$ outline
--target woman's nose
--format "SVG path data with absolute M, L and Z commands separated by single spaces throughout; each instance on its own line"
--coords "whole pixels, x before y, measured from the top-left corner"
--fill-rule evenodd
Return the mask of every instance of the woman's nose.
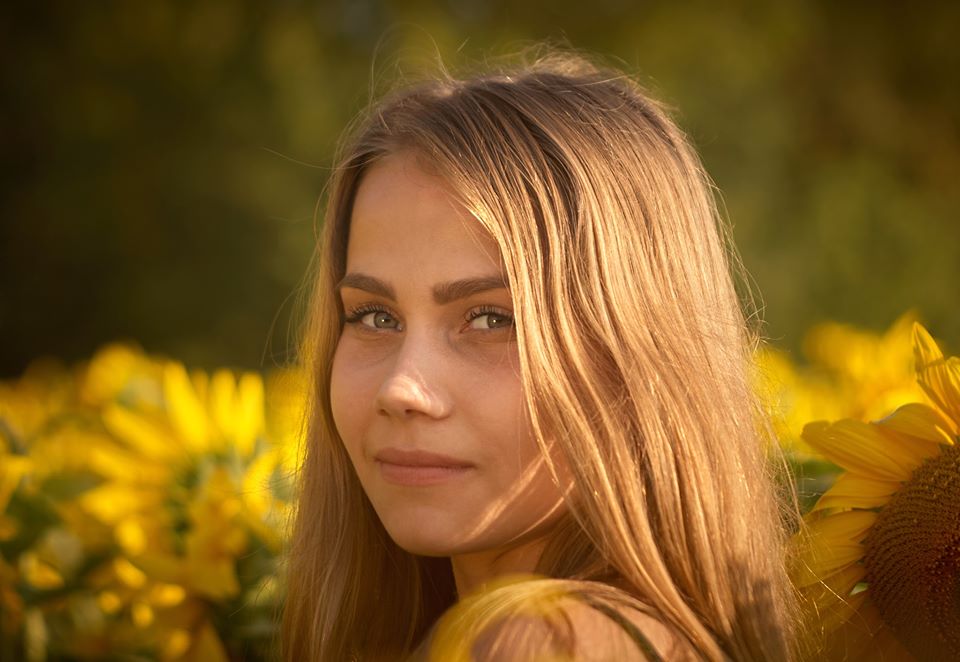
M 452 409 L 452 401 L 444 383 L 445 369 L 449 361 L 427 341 L 407 338 L 397 353 L 391 370 L 386 376 L 377 394 L 376 403 L 379 414 L 403 419 L 418 415 L 425 415 L 431 418 L 442 418 L 448 415 Z

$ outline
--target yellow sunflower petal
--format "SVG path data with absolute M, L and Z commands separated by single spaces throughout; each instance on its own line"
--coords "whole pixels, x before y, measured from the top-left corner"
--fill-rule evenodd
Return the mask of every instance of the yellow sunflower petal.
M 846 542 L 860 542 L 877 518 L 877 513 L 870 511 L 851 511 L 817 518 L 807 518 L 807 529 L 811 536 L 821 539 L 826 544 L 831 545 Z
M 825 653 L 821 658 L 828 660 L 843 660 L 851 662 L 918 662 L 897 641 L 893 634 L 883 621 L 876 606 L 867 598 L 854 615 L 839 627 L 828 633 Z
M 222 369 L 215 372 L 212 378 L 209 391 L 210 401 L 210 410 L 212 418 L 222 435 L 226 437 L 232 437 L 235 424 L 235 413 L 236 383 L 233 375 L 229 370 Z
M 202 403 L 208 403 L 208 395 L 210 378 L 205 371 L 196 369 L 189 372 L 189 380 L 198 399 Z
M 84 510 L 106 524 L 115 526 L 125 519 L 140 513 L 163 507 L 163 495 L 160 491 L 119 482 L 106 482 L 82 494 L 76 501 Z
M 202 452 L 209 447 L 209 424 L 207 414 L 191 380 L 182 364 L 171 362 L 164 367 L 164 395 L 167 405 L 171 422 L 192 451 Z
M 169 630 L 162 645 L 161 655 L 161 659 L 165 661 L 170 660 L 181 660 L 188 649 L 189 649 L 192 639 L 189 631 L 181 628 L 174 628 Z
M 939 451 L 939 444 L 953 444 L 952 425 L 938 410 L 925 404 L 917 403 L 910 403 L 902 406 L 888 416 L 876 422 L 883 428 L 897 432 L 917 440 L 930 442 L 930 456 L 936 455 Z
M 805 529 L 798 535 L 800 553 L 796 561 L 792 574 L 796 585 L 801 587 L 820 582 L 848 566 L 857 562 L 862 558 L 864 551 L 860 543 L 877 518 L 877 513 L 863 510 L 855 510 L 822 517 L 807 517 Z
M 884 434 L 874 425 L 851 419 L 844 419 L 831 424 L 821 421 L 807 424 L 803 431 L 803 439 L 826 458 L 852 473 L 877 480 L 898 481 L 906 480 L 928 455 L 924 448 L 902 443 Z
M 229 658 L 217 632 L 208 621 L 201 628 L 188 652 L 182 659 L 186 662 L 228 662 Z
M 198 559 L 192 558 L 186 560 L 186 581 L 182 584 L 202 595 L 217 600 L 233 597 L 240 593 L 240 586 L 236 573 L 233 560 L 229 558 L 213 559 Z
M 856 543 L 840 543 L 832 545 L 812 543 L 811 548 L 793 574 L 794 585 L 801 588 L 822 582 L 825 578 L 843 570 L 862 559 L 864 552 L 863 546 Z
M 828 599 L 826 603 L 817 603 L 816 620 L 820 631 L 824 633 L 831 633 L 843 627 L 851 618 L 855 618 L 857 613 L 869 598 L 864 592 L 841 599 Z M 860 566 L 856 566 L 851 569 L 856 569 Z
M 186 585 L 185 580 L 186 575 L 184 559 L 169 553 L 159 552 L 148 550 L 136 559 L 137 566 L 153 580 L 171 584 Z
M 819 580 L 803 587 L 803 605 L 806 609 L 823 613 L 825 609 L 844 609 L 849 606 L 851 593 L 856 585 L 863 580 L 867 570 L 863 564 L 853 564 L 848 567 L 828 577 Z
M 11 455 L 3 454 L 0 466 L 0 513 L 4 512 L 11 496 L 19 484 L 22 477 L 28 474 L 31 468 L 31 463 L 30 459 L 24 456 Z
M 935 341 L 926 329 L 919 324 L 915 324 L 913 336 L 915 358 L 919 383 L 926 393 L 953 422 L 955 434 L 960 424 L 960 358 L 956 357 L 945 358 Z
M 839 476 L 832 487 L 823 494 L 814 506 L 813 511 L 823 510 L 833 508 L 874 508 L 884 506 L 889 500 L 891 495 L 901 487 L 901 483 L 894 481 L 881 481 L 849 473 L 844 473 Z
M 152 461 L 167 461 L 177 456 L 183 449 L 180 439 L 175 435 L 171 434 L 170 430 L 152 417 L 140 413 L 115 404 L 110 404 L 103 409 L 101 417 L 106 427 L 113 435 L 127 443 L 138 453 L 142 454 L 145 459 Z
M 240 377 L 238 385 L 238 410 L 236 414 L 236 441 L 239 452 L 243 455 L 249 455 L 253 450 L 254 442 L 264 429 L 264 405 L 265 401 L 263 380 L 259 374 L 247 372 Z

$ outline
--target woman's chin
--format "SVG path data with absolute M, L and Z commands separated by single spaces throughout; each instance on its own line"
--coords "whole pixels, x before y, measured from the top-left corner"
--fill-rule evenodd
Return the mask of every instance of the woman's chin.
M 402 549 L 412 554 L 423 556 L 441 557 L 456 554 L 458 547 L 449 535 L 445 535 L 439 532 L 426 532 L 422 530 L 413 531 L 401 529 L 397 530 L 388 529 L 388 533 L 393 541 Z

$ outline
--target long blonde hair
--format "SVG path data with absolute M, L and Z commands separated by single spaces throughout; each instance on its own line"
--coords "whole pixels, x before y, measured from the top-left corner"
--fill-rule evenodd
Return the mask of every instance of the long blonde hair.
M 344 272 L 352 203 L 363 174 L 374 161 L 402 150 L 414 150 L 449 186 L 500 247 L 514 303 L 521 378 L 536 439 L 556 439 L 575 480 L 567 518 L 548 544 L 537 570 L 548 577 L 603 582 L 641 600 L 707 659 L 789 659 L 794 656 L 792 593 L 784 567 L 785 536 L 762 433 L 761 414 L 747 374 L 752 343 L 731 275 L 730 249 L 706 174 L 686 137 L 630 77 L 573 55 L 553 52 L 513 68 L 459 80 L 445 75 L 396 91 L 372 106 L 343 142 L 331 183 L 304 346 L 313 387 L 297 517 L 289 557 L 289 584 L 283 623 L 284 648 L 288 660 L 397 659 L 408 653 L 456 598 L 449 561 L 414 556 L 393 543 L 367 500 L 334 426 L 330 405 L 330 369 L 344 315 L 334 288 Z

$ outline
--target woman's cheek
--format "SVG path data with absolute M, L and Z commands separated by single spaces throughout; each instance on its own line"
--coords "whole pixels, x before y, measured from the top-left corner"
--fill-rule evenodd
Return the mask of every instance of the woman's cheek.
M 358 391 L 357 374 L 350 367 L 349 357 L 338 347 L 332 366 L 330 389 L 330 403 L 334 421 L 337 430 L 344 442 L 349 447 L 351 441 L 356 438 L 356 433 L 360 423 L 361 405 L 361 395 Z

